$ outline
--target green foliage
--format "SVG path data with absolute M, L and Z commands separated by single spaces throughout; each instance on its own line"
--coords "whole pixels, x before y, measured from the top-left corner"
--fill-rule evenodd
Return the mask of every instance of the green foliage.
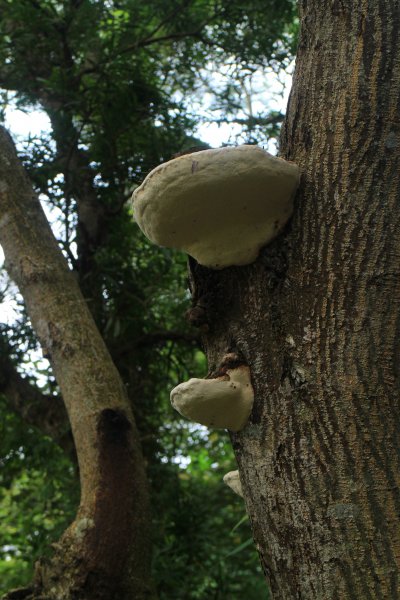
M 156 501 L 154 571 L 160 599 L 165 600 L 172 598 L 179 600 L 193 599 L 241 599 L 244 595 L 251 600 L 267 600 L 268 593 L 261 575 L 243 500 L 223 484 L 222 477 L 226 472 L 235 468 L 228 436 L 225 432 L 209 432 L 201 426 L 177 424 L 168 425 L 168 435 L 163 435 L 163 440 L 168 440 L 169 446 L 164 448 L 163 467 L 152 478 Z
M 49 544 L 57 540 L 74 515 L 79 499 L 79 487 L 76 473 L 70 462 L 63 453 L 52 441 L 24 423 L 20 417 L 8 411 L 6 400 L 0 394 L 0 437 L 1 441 L 0 456 L 0 520 L 2 524 L 0 531 L 0 593 L 28 582 L 32 576 L 33 563 L 39 556 L 48 555 L 51 549 Z
M 195 110 L 195 100 L 205 89 L 214 97 L 213 107 L 223 119 L 242 115 L 241 88 L 258 69 L 287 67 L 292 58 L 296 35 L 295 0 L 253 0 L 249 2 L 217 0 L 0 0 L 0 86 L 4 103 L 11 101 L 25 111 L 37 106 L 48 114 L 53 130 L 19 145 L 22 159 L 53 220 L 57 238 L 77 276 L 89 306 L 124 381 L 136 415 L 151 482 L 154 511 L 154 576 L 162 599 L 263 599 L 266 595 L 242 502 L 222 482 L 222 476 L 235 467 L 228 436 L 188 425 L 172 414 L 167 391 L 190 376 L 206 375 L 205 358 L 184 317 L 190 303 L 186 272 L 186 258 L 181 254 L 149 245 L 137 228 L 128 201 L 133 188 L 139 184 L 150 169 L 183 149 L 202 143 L 195 136 L 200 119 Z M 73 467 L 53 442 L 9 412 L 6 402 L 0 399 L 1 469 L 0 517 L 5 524 L 0 533 L 0 580 L 4 590 L 29 579 L 34 558 L 48 552 L 49 542 L 56 539 L 73 515 L 79 496 Z M 50 371 L 32 353 L 38 346 L 20 299 L 18 321 L 5 327 L 13 359 L 34 379 L 44 380 L 46 393 L 58 391 Z M 244 139 L 261 143 L 278 134 L 279 121 L 267 112 L 261 118 L 241 119 Z M 211 73 L 225 71 L 223 82 L 215 85 Z

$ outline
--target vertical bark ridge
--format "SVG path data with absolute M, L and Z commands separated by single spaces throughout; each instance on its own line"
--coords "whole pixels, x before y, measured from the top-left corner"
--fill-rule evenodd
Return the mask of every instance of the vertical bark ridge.
M 318 204 L 311 233 L 311 252 L 321 247 L 308 272 L 310 285 L 322 284 L 312 303 L 310 314 L 314 336 L 312 359 L 315 381 L 321 384 L 315 398 L 333 403 L 321 416 L 335 435 L 330 445 L 330 470 L 339 474 L 337 496 L 345 496 L 350 506 L 359 507 L 359 518 L 354 518 L 341 533 L 352 567 L 341 570 L 349 582 L 347 593 L 359 597 L 397 597 L 399 591 L 392 575 L 397 571 L 399 534 L 397 520 L 399 497 L 399 438 L 397 428 L 399 412 L 393 348 L 399 332 L 397 326 L 400 295 L 398 272 L 399 268 L 398 207 L 398 161 L 387 158 L 387 139 L 391 144 L 392 106 L 398 101 L 399 79 L 388 86 L 386 53 L 392 64 L 398 61 L 398 49 L 383 46 L 394 26 L 387 4 L 362 2 L 338 22 L 326 17 L 314 3 L 307 3 L 308 16 L 315 19 L 314 28 L 324 36 L 318 58 L 309 48 L 306 57 L 299 53 L 297 85 L 300 89 L 303 76 L 310 81 L 307 100 L 294 99 L 290 107 L 286 132 L 287 154 L 302 166 L 310 181 L 304 183 L 301 211 L 305 219 L 310 218 L 310 203 Z M 325 128 L 307 113 L 309 103 L 320 109 L 327 121 Z M 300 248 L 308 251 L 310 237 L 297 228 Z M 375 580 L 374 587 L 368 590 L 368 578 L 360 564 L 360 551 L 371 581 Z M 304 143 L 304 127 L 314 141 L 311 146 Z M 362 539 L 373 545 L 371 558 L 363 546 Z M 382 518 L 382 508 L 385 503 L 391 519 Z M 320 77 L 329 72 L 331 83 L 320 82 Z M 330 72 L 326 56 L 337 63 Z M 330 211 L 332 216 L 325 225 L 322 221 Z M 337 38 L 328 35 L 336 25 Z M 302 113 L 290 121 L 294 110 Z M 361 539 L 358 545 L 351 539 L 354 535 Z M 303 255 L 304 264 L 310 263 L 309 256 Z M 296 269 L 299 263 L 291 261 L 291 266 Z

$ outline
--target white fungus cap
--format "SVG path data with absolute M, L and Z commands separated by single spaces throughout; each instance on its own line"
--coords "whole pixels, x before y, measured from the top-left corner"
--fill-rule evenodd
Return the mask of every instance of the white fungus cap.
M 287 222 L 292 213 L 294 196 L 299 182 L 299 169 L 295 164 L 273 156 L 257 146 L 243 144 L 243 146 L 206 150 L 178 157 L 155 168 L 133 194 L 134 216 L 140 228 L 149 239 L 158 245 L 183 250 L 203 265 L 215 269 L 221 269 L 228 266 L 249 264 L 256 259 L 261 248 L 275 237 Z
M 254 394 L 250 379 L 250 369 L 246 366 L 242 366 L 227 371 L 226 375 L 213 379 L 192 379 L 175 387 L 171 392 L 171 402 L 173 406 L 182 416 L 211 428 L 225 428 L 236 432 L 242 429 L 246 425 L 252 409 L 254 398 Z
M 243 492 L 238 470 L 234 470 L 236 471 L 231 471 L 226 474 L 223 478 L 224 483 L 228 486 L 237 494 L 242 497 L 243 497 Z

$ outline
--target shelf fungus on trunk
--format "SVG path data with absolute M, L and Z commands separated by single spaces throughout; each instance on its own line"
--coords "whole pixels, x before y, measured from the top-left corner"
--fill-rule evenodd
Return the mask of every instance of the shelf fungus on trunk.
M 238 470 L 234 470 L 236 471 L 231 471 L 226 474 L 223 478 L 224 483 L 228 486 L 238 495 L 242 497 L 243 497 L 243 492 Z
M 192 379 L 177 386 L 171 391 L 171 402 L 174 408 L 183 416 L 193 421 L 211 428 L 224 428 L 236 432 L 244 428 L 250 415 L 254 399 L 254 394 L 250 378 L 250 370 L 248 366 L 242 365 L 236 368 L 227 370 L 225 374 L 220 377 L 209 379 Z
M 257 146 L 243 144 L 243 146 L 206 150 L 181 156 L 160 165 L 151 172 L 134 192 L 133 199 L 134 216 L 140 228 L 149 239 L 158 245 L 183 250 L 204 266 L 215 269 L 249 264 L 256 259 L 261 248 L 277 236 L 291 216 L 293 207 L 293 198 L 299 184 L 299 169 L 295 164 L 273 156 Z

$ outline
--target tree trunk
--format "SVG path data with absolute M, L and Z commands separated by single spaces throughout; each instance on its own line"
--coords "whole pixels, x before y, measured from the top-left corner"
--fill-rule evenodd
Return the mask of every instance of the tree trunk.
M 48 355 L 65 403 L 71 424 L 79 464 L 81 484 L 81 500 L 77 517 L 56 545 L 53 558 L 37 565 L 34 588 L 14 592 L 9 598 L 39 598 L 43 600 L 140 600 L 152 597 L 150 578 L 150 524 L 147 485 L 139 439 L 131 407 L 122 382 L 80 292 L 74 275 L 68 268 L 27 177 L 18 161 L 10 137 L 0 128 L 0 238 L 6 257 L 6 266 L 11 278 L 16 282 L 24 298 L 30 319 L 42 345 L 44 353 Z
M 244 268 L 232 268 L 213 273 L 196 265 L 192 270 L 197 297 L 206 298 L 207 333 L 205 339 L 211 371 L 215 369 L 225 353 L 234 351 L 242 355 L 251 368 L 256 403 L 248 427 L 232 437 L 256 544 L 274 599 L 400 599 L 399 567 L 400 551 L 400 411 L 399 400 L 400 328 L 400 37 L 400 6 L 398 0 L 333 0 L 329 3 L 316 0 L 301 0 L 301 33 L 292 93 L 282 134 L 282 156 L 297 163 L 303 174 L 292 221 L 281 236 L 264 249 L 256 263 Z

